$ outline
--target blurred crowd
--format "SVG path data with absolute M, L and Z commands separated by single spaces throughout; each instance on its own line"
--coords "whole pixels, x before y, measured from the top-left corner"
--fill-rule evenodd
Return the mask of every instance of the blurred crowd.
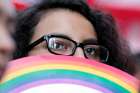
M 123 3 L 121 2 L 122 0 L 116 0 L 116 2 L 110 2 L 114 0 L 87 0 L 88 3 L 90 7 L 95 7 L 113 15 L 117 24 L 118 30 L 119 35 L 123 37 L 127 42 L 127 43 L 129 46 L 131 51 L 131 55 L 127 55 L 133 57 L 135 61 L 132 63 L 135 65 L 136 71 L 134 74 L 134 76 L 140 79 L 140 42 L 139 44 L 140 38 L 139 39 L 140 35 L 140 8 L 138 5 L 140 4 L 139 0 L 127 0 L 131 3 L 125 2 Z M 15 33 L 15 23 L 18 18 L 17 17 L 18 13 L 20 13 L 26 9 L 27 8 L 37 3 L 39 3 L 39 0 L 0 0 L 0 75 L 1 77 L 5 69 L 6 65 L 7 62 L 12 59 L 13 55 L 12 55 L 14 50 L 17 48 L 15 42 L 12 37 Z M 119 2 L 119 1 L 123 4 L 121 6 Z M 114 3 L 119 3 L 114 5 Z M 134 2 L 131 2 L 132 1 Z M 131 5 L 132 4 L 134 5 Z M 129 6 L 126 6 L 127 5 Z

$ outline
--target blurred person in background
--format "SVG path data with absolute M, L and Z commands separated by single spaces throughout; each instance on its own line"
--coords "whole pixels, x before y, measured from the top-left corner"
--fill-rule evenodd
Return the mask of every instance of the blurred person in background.
M 132 75 L 134 75 L 135 71 L 135 68 L 132 60 L 130 56 L 131 54 L 123 41 L 118 34 L 116 25 L 112 16 L 104 13 L 95 9 L 91 9 L 87 4 L 87 3 L 82 0 L 43 0 L 42 2 L 31 7 L 19 14 L 17 18 L 15 35 L 14 37 L 16 42 L 17 48 L 14 54 L 14 59 L 34 55 L 44 54 L 53 55 L 59 55 L 76 56 L 86 58 L 88 59 L 99 60 L 104 63 L 122 70 Z
M 13 19 L 14 14 L 12 9 L 9 5 L 11 4 L 7 2 L 9 1 L 4 0 L 0 0 L 0 78 L 1 78 L 4 71 L 7 63 L 12 57 L 12 53 L 15 47 L 15 44 L 11 36 L 11 35 L 13 32 L 13 27 L 14 29 L 13 25 L 14 17 Z

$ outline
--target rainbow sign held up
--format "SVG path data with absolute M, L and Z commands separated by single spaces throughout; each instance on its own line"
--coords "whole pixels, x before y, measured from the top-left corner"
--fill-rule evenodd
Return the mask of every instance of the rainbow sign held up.
M 1 82 L 0 87 L 0 93 L 138 93 L 138 85 L 139 81 L 133 77 L 126 73 L 110 66 L 91 60 L 66 56 L 48 56 L 43 55 L 39 56 L 36 56 L 24 58 L 13 61 L 9 63 L 8 68 Z

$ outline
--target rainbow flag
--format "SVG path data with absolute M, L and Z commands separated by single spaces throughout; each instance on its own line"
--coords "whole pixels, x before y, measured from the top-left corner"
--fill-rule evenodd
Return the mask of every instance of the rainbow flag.
M 0 93 L 138 93 L 138 88 L 139 80 L 138 80 L 132 76 L 122 71 L 115 68 L 99 62 L 92 60 L 85 59 L 68 56 L 51 56 L 41 55 L 39 56 L 33 56 L 16 60 L 11 62 L 9 62 L 8 68 L 1 82 L 0 83 Z

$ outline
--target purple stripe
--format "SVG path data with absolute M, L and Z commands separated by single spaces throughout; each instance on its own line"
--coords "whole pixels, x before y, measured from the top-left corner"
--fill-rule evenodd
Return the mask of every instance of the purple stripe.
M 29 89 L 40 85 L 49 84 L 58 84 L 58 83 L 62 84 L 66 83 L 64 84 L 71 84 L 80 85 L 91 88 L 101 91 L 104 93 L 114 93 L 112 91 L 105 88 L 101 86 L 94 84 L 92 84 L 78 80 L 63 79 L 52 79 L 48 80 L 42 80 L 27 84 L 17 88 L 13 90 L 11 90 L 13 91 L 9 93 L 19 93 L 27 89 Z

